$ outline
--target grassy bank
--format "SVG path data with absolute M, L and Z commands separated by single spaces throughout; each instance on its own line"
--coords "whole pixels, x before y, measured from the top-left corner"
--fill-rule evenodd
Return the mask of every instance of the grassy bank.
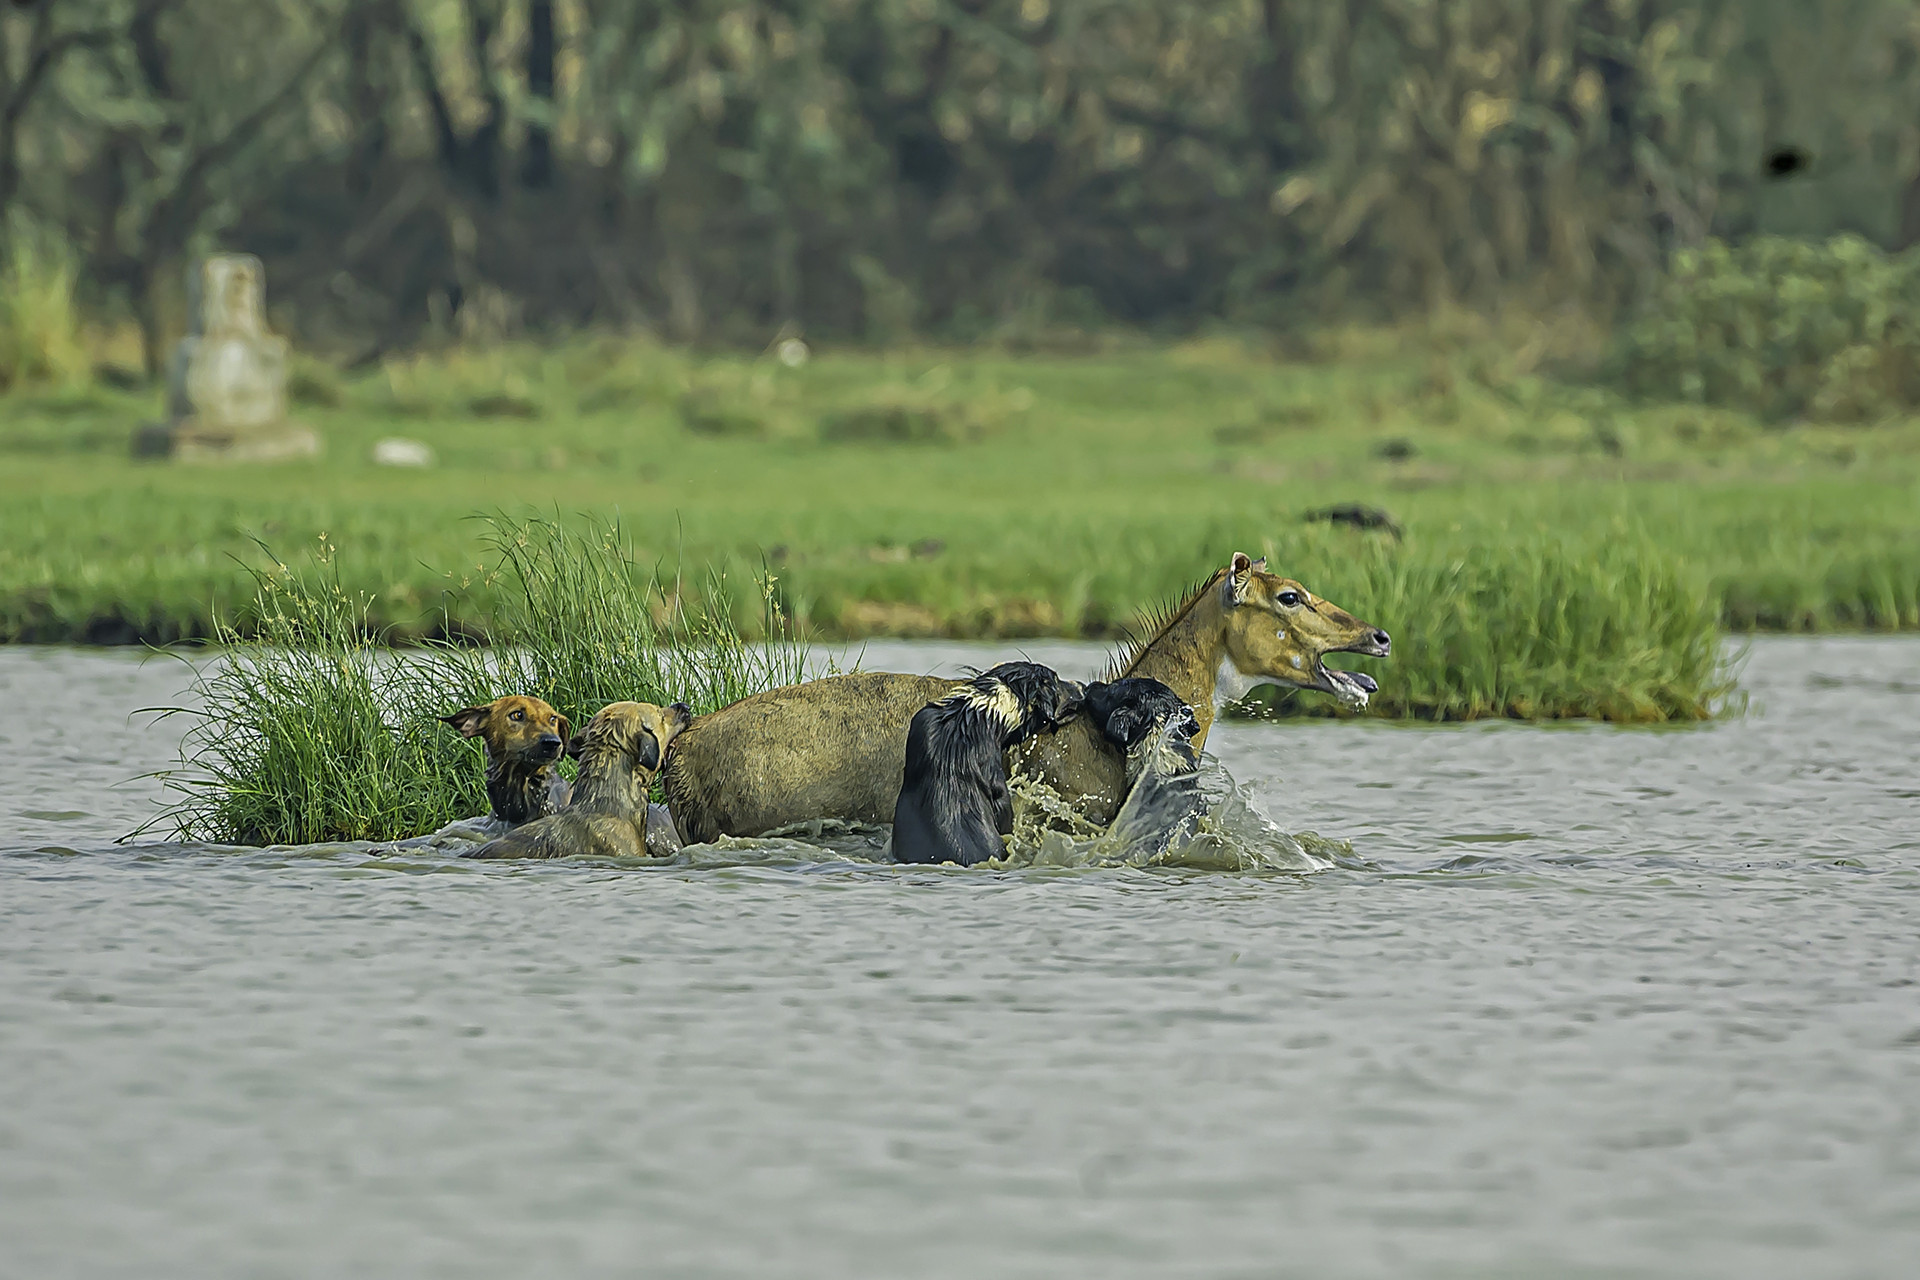
M 1446 342 L 1376 330 L 1286 348 L 1231 339 L 1053 354 L 925 351 L 822 353 L 795 369 L 772 357 L 700 357 L 608 339 L 400 361 L 354 378 L 311 367 L 300 377 L 297 416 L 326 439 L 320 461 L 243 469 L 136 463 L 125 452 L 131 424 L 158 411 L 157 397 L 87 390 L 0 401 L 0 639 L 109 642 L 205 635 L 249 596 L 261 538 L 287 555 L 327 534 L 343 585 L 371 596 L 370 621 L 397 638 L 484 627 L 500 602 L 476 512 L 618 513 L 642 561 L 716 566 L 741 618 L 757 616 L 751 569 L 768 567 L 785 611 L 811 635 L 1104 636 L 1240 549 L 1267 553 L 1311 587 L 1397 633 L 1396 657 L 1383 676 L 1383 709 L 1404 714 L 1694 715 L 1716 687 L 1704 650 L 1716 629 L 1920 628 L 1920 423 L 1781 426 L 1700 406 L 1646 406 L 1548 378 L 1526 342 Z M 1404 537 L 1306 524 L 1307 511 L 1354 500 L 1390 509 Z M 423 470 L 375 467 L 373 445 L 393 435 L 426 442 L 437 461 Z

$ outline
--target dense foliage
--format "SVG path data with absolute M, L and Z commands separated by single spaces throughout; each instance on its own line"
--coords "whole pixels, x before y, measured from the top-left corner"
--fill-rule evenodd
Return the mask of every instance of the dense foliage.
M 1622 374 L 1631 387 L 1650 396 L 1740 407 L 1771 417 L 1804 416 L 1823 421 L 1868 419 L 1913 407 L 1920 392 L 1920 252 L 1890 257 L 1856 236 L 1819 244 L 1764 236 L 1736 248 L 1717 241 L 1679 254 L 1670 278 L 1662 282 L 1646 313 L 1626 329 L 1621 345 Z
M 1532 293 L 1606 304 L 1658 274 L 1670 252 L 1716 235 L 1860 233 L 1898 244 L 1920 232 L 1920 99 L 1914 8 L 1898 0 L 832 0 L 37 0 L 0 14 L 0 213 L 19 213 L 71 242 L 88 306 L 124 309 L 144 326 L 150 362 L 179 322 L 183 263 L 214 245 L 262 253 L 282 324 L 358 357 L 414 342 L 428 325 L 471 335 L 531 324 L 615 323 L 685 338 L 765 340 L 784 326 L 851 336 L 1038 334 L 1093 320 L 1279 319 Z

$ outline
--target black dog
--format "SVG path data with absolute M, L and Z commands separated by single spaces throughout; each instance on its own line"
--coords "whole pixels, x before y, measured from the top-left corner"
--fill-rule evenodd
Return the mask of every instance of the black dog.
M 1172 753 L 1174 759 L 1160 761 L 1163 771 L 1172 774 L 1192 772 L 1199 764 L 1191 739 L 1200 730 L 1194 712 L 1170 688 L 1157 680 L 1135 677 L 1087 685 L 1082 711 L 1110 743 L 1119 748 L 1127 758 L 1127 780 L 1130 788 L 1151 761 L 1155 747 Z M 1161 747 L 1161 729 L 1171 723 L 1172 729 Z
M 1005 758 L 1005 749 L 1036 733 L 1056 728 L 1077 713 L 1083 690 L 1044 665 L 1014 661 L 994 667 L 917 712 L 910 725 L 903 782 L 894 813 L 893 855 L 898 862 L 975 864 L 1003 854 L 1002 836 L 1012 831 L 1012 809 Z
M 1170 688 L 1153 679 L 1130 678 L 1088 686 L 1083 711 L 1110 742 L 1124 753 L 1129 794 L 1109 831 L 1132 856 L 1157 856 L 1193 837 L 1208 805 L 1200 784 L 1198 755 L 1191 742 L 1199 727 L 1193 712 Z

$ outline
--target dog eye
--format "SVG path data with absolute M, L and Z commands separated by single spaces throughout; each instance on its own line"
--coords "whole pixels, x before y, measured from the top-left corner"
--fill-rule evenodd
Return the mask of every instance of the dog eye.
M 525 717 L 523 712 L 519 710 L 510 711 L 509 718 L 514 721 L 523 721 Z
M 1301 602 L 1302 596 L 1297 592 L 1289 590 L 1280 593 L 1276 598 L 1281 605 L 1290 608 L 1298 606 Z

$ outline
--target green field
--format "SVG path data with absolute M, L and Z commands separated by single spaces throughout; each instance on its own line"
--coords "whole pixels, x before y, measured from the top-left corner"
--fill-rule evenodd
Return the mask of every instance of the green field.
M 1376 668 L 1386 714 L 1697 717 L 1722 695 L 1716 629 L 1920 628 L 1920 420 L 1849 426 L 1767 425 L 1743 414 L 1685 405 L 1637 405 L 1601 389 L 1547 376 L 1523 347 L 1391 331 L 1350 331 L 1292 344 L 1224 337 L 1168 346 L 1122 341 L 1072 353 L 921 350 L 820 352 L 798 369 L 769 356 L 700 356 L 613 338 L 425 356 L 349 378 L 314 364 L 300 373 L 295 415 L 326 442 L 318 462 L 229 467 L 134 462 L 126 445 L 135 422 L 158 416 L 159 396 L 86 389 L 0 399 L 0 640 L 119 642 L 205 636 L 252 595 L 249 569 L 298 558 L 325 534 L 346 587 L 371 595 L 373 617 L 397 639 L 483 623 L 494 605 L 479 513 L 616 516 L 643 558 L 697 582 L 714 565 L 757 618 L 755 570 L 770 570 L 782 606 L 810 635 L 1103 636 L 1244 548 L 1396 635 L 1396 659 Z M 1307 511 L 1354 500 L 1390 509 L 1405 537 L 1306 523 Z M 397 435 L 430 444 L 437 462 L 424 470 L 374 466 L 374 442 Z

